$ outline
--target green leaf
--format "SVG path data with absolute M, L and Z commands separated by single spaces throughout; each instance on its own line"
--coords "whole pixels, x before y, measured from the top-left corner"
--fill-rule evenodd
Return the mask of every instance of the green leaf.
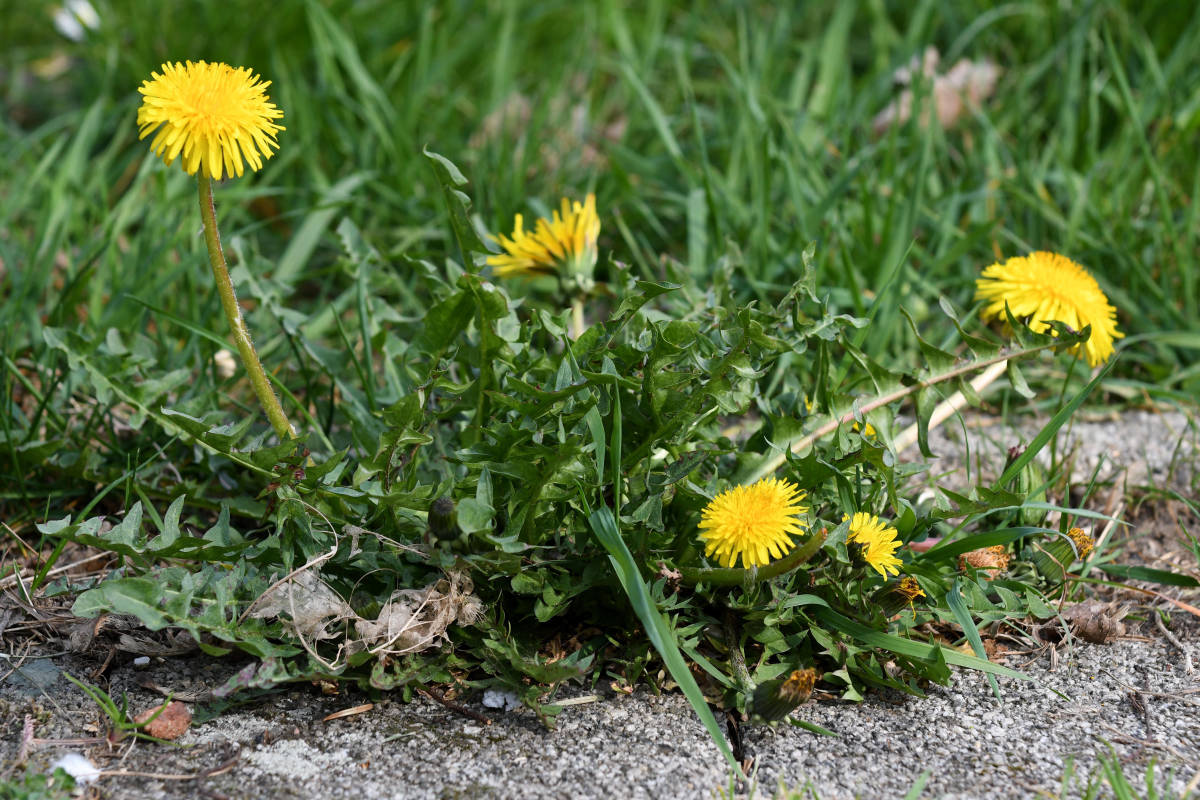
M 495 509 L 477 499 L 468 497 L 459 501 L 457 505 L 457 520 L 460 528 L 466 533 L 472 533 L 490 530 L 492 521 L 495 515 Z
M 589 523 L 597 538 L 608 552 L 611 564 L 634 610 L 672 677 L 682 690 L 700 719 L 734 771 L 740 775 L 744 775 L 698 685 L 681 653 L 673 630 L 655 604 L 632 556 L 619 531 L 617 524 L 610 509 L 604 505 L 590 514 Z
M 1022 680 L 1031 680 L 1024 673 L 975 657 L 966 655 L 954 649 L 907 639 L 878 631 L 851 620 L 831 609 L 822 601 L 823 607 L 816 608 L 813 613 L 835 629 L 852 636 L 867 646 L 881 648 L 907 657 L 925 660 L 935 660 L 939 651 L 947 663 L 968 667 L 984 672 Z
M 168 618 L 158 609 L 162 599 L 162 588 L 158 582 L 145 578 L 122 578 L 108 580 L 79 595 L 72 607 L 72 612 L 75 616 L 87 619 L 95 618 L 106 612 L 132 615 L 148 628 L 155 631 L 165 628 L 169 623 Z
M 963 576 L 956 576 L 949 590 L 946 594 L 946 601 L 957 622 L 977 655 L 981 659 L 986 660 L 986 652 L 970 610 L 961 592 L 960 585 Z M 998 700 L 1002 700 L 998 686 L 993 675 L 988 674 L 987 678 L 994 695 Z
M 610 322 L 619 322 L 632 315 L 640 308 L 651 300 L 663 294 L 680 289 L 682 285 L 669 282 L 655 282 L 643 280 L 637 280 L 635 291 L 627 293 L 610 316 Z
M 1191 576 L 1158 569 L 1141 566 L 1130 565 L 1106 564 L 1100 567 L 1104 572 L 1112 576 L 1126 580 L 1139 580 L 1180 587 L 1195 587 L 1200 586 L 1200 582 Z
M 320 240 L 335 216 L 341 212 L 342 206 L 353 198 L 355 192 L 370 176 L 366 173 L 353 173 L 325 190 L 291 237 L 273 272 L 273 279 L 284 282 L 293 281 L 307 265 Z
M 1027 464 L 1051 441 L 1058 431 L 1073 415 L 1078 408 L 1109 373 L 1116 362 L 1115 356 L 1102 367 L 1092 380 L 1063 407 L 1053 417 L 1034 438 L 1024 452 L 1010 463 L 995 484 L 999 488 L 1008 485 Z
M 424 147 L 423 153 L 430 161 L 442 190 L 452 228 L 461 254 L 463 268 L 471 267 L 470 252 L 486 253 L 490 251 L 476 230 L 468 214 L 471 203 L 470 198 L 458 188 L 467 184 L 467 180 L 452 161 Z

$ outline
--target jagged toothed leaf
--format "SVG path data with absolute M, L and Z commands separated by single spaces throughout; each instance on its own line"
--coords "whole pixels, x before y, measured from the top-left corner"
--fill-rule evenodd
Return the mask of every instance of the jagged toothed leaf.
M 927 369 L 934 373 L 945 371 L 957 363 L 958 359 L 954 354 L 945 351 L 929 343 L 920 334 L 917 324 L 906 308 L 901 308 L 901 313 L 908 322 L 925 362 Z
M 987 358 L 998 354 L 1003 346 L 998 342 L 979 337 L 967 332 L 962 326 L 958 313 L 950 301 L 944 296 L 939 296 L 939 304 L 944 313 L 950 318 L 961 340 L 967 347 L 975 358 Z
M 472 201 L 459 187 L 465 186 L 468 182 L 456 165 L 447 158 L 426 148 L 422 152 L 430 162 L 435 173 L 445 201 L 452 229 L 462 257 L 464 268 L 471 268 L 470 254 L 489 252 L 468 214 Z

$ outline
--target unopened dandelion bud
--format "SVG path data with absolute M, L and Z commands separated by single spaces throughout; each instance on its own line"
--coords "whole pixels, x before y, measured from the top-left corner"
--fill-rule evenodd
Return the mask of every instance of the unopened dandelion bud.
M 1046 501 L 1045 484 L 1045 474 L 1035 460 L 1031 460 L 1019 470 L 1009 487 L 1028 502 L 1042 502 Z M 1046 511 L 1038 507 L 1022 506 L 1018 513 L 1018 523 L 1025 526 L 1038 527 L 1045 523 Z M 1025 447 L 1016 446 L 1009 449 L 1005 470 L 1025 452 Z
M 453 499 L 446 497 L 441 497 L 434 501 L 429 510 L 428 517 L 428 524 L 430 533 L 435 541 L 450 541 L 455 539 L 460 535 L 461 531 L 457 523 L 457 513 Z
M 765 681 L 757 686 L 751 698 L 751 713 L 765 722 L 772 722 L 784 719 L 794 710 L 810 698 L 820 673 L 812 668 L 793 671 L 785 677 Z
M 959 569 L 965 573 L 969 567 L 975 568 L 986 580 L 993 580 L 1007 569 L 1011 558 L 1002 544 L 990 547 L 977 549 L 963 554 L 959 557 Z

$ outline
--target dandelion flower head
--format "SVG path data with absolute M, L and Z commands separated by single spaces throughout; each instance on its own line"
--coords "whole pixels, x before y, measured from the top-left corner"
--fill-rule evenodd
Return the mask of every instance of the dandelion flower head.
M 790 481 L 766 477 L 752 485 L 735 487 L 719 494 L 707 505 L 702 514 L 700 538 L 705 541 L 705 554 L 726 568 L 736 566 L 739 556 L 744 567 L 765 566 L 774 558 L 782 557 L 792 545 L 791 536 L 807 530 L 807 524 L 799 516 L 809 509 L 799 503 L 806 495 Z
M 247 68 L 234 68 L 225 63 L 189 62 L 166 63 L 138 88 L 144 99 L 138 113 L 139 139 L 157 131 L 150 148 L 170 166 L 178 156 L 185 172 L 192 176 L 199 170 L 207 177 L 220 180 L 223 175 L 242 176 L 244 169 L 243 160 L 256 172 L 278 147 L 275 135 L 284 128 L 272 121 L 283 117 L 283 112 L 269 101 L 266 91 L 271 82 L 263 82 Z
M 523 215 L 515 215 L 514 230 L 511 237 L 502 234 L 492 238 L 499 243 L 505 252 L 487 257 L 487 262 L 499 277 L 550 275 L 580 275 L 589 278 L 598 258 L 597 241 L 600 228 L 600 221 L 596 211 L 594 194 L 589 193 L 583 204 L 562 199 L 561 209 L 552 213 L 551 219 L 539 218 L 532 230 L 525 230 Z
M 897 575 L 902 562 L 894 553 L 901 546 L 895 529 L 882 523 L 878 517 L 864 512 L 856 512 L 851 519 L 847 539 L 847 543 L 858 544 L 861 548 L 861 556 L 866 563 L 886 578 L 888 574 Z
M 1005 304 L 1016 319 L 1026 318 L 1033 330 L 1046 331 L 1051 321 L 1059 321 L 1077 331 L 1091 325 L 1091 337 L 1082 345 L 1090 366 L 1095 367 L 1105 361 L 1113 354 L 1113 341 L 1124 336 L 1116 329 L 1116 311 L 1092 275 L 1083 267 L 1066 257 L 1055 253 L 1040 251 L 1023 257 L 1014 257 L 986 268 L 976 283 L 976 299 L 986 301 L 981 317 L 1005 320 Z

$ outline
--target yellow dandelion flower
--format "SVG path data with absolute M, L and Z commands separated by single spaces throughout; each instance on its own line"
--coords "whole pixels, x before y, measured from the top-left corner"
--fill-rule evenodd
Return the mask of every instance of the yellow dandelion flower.
M 190 62 L 162 64 L 162 75 L 156 72 L 138 88 L 144 99 L 138 113 L 139 139 L 158 129 L 150 148 L 169 165 L 179 156 L 186 174 L 193 175 L 199 170 L 207 177 L 220 180 L 223 175 L 243 175 L 243 158 L 256 172 L 278 146 L 275 137 L 284 128 L 272 121 L 283 117 L 283 112 L 270 102 L 265 91 L 271 82 L 263 82 L 247 68 L 233 68 L 225 63 Z
M 846 542 L 859 545 L 862 559 L 882 576 L 897 575 L 902 562 L 894 553 L 902 544 L 897 538 L 897 530 L 882 523 L 878 517 L 864 512 L 856 512 L 851 519 Z
M 539 218 L 533 231 L 525 231 L 523 215 L 515 215 L 514 230 L 510 238 L 502 234 L 492 237 L 504 249 L 504 253 L 488 256 L 487 261 L 498 277 L 549 275 L 573 275 L 590 277 L 598 257 L 597 241 L 601 223 L 596 211 L 594 194 L 589 193 L 583 204 L 562 199 L 560 211 L 553 212 L 551 219 Z
M 798 516 L 809 509 L 799 503 L 806 495 L 789 481 L 766 477 L 753 485 L 735 487 L 719 494 L 707 505 L 702 514 L 700 538 L 705 541 L 705 554 L 726 568 L 735 566 L 739 557 L 744 567 L 765 566 L 774 558 L 782 557 L 792 545 L 791 536 L 802 533 L 809 526 Z
M 1014 257 L 986 268 L 976 283 L 976 299 L 986 301 L 981 317 L 1004 320 L 1006 303 L 1015 318 L 1025 318 L 1035 330 L 1046 331 L 1050 321 L 1059 321 L 1077 331 L 1091 325 L 1091 336 L 1083 346 L 1089 365 L 1095 367 L 1112 356 L 1114 340 L 1125 336 L 1116 329 L 1116 311 L 1094 278 L 1083 267 L 1066 257 L 1055 253 L 1039 251 L 1024 257 Z

